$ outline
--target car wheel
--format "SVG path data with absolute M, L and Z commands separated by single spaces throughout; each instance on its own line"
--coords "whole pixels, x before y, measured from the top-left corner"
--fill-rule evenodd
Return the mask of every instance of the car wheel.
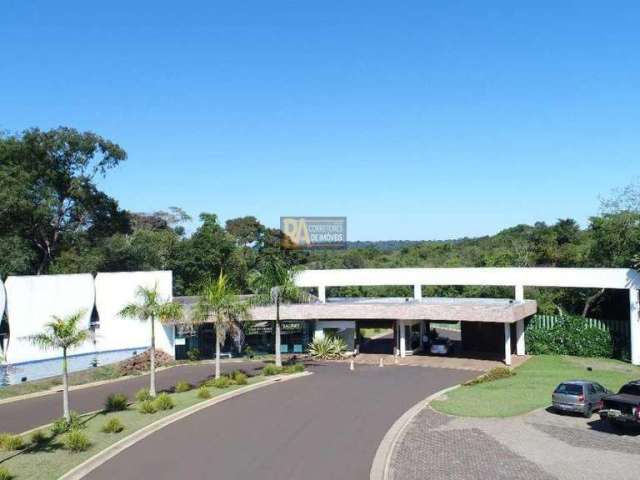
M 586 418 L 591 418 L 593 412 L 593 408 L 591 406 L 587 406 L 585 411 L 583 412 L 583 416 Z

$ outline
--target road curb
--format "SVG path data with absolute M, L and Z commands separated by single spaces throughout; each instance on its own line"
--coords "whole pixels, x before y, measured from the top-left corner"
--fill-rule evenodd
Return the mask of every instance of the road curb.
M 274 384 L 307 376 L 312 375 L 312 372 L 304 372 L 296 374 L 292 374 L 284 376 L 275 376 L 259 383 L 238 389 L 205 401 L 196 404 L 192 406 L 156 421 L 140 429 L 128 436 L 111 445 L 74 468 L 59 478 L 59 480 L 79 480 L 95 469 L 131 446 L 163 428 L 173 423 L 204 409 L 219 403 L 264 387 Z
M 393 451 L 398 442 L 402 437 L 408 426 L 415 417 L 423 410 L 429 406 L 430 402 L 444 394 L 458 388 L 463 384 L 459 384 L 441 390 L 420 401 L 408 410 L 392 425 L 383 438 L 376 451 L 370 472 L 370 480 L 388 480 L 390 463 Z

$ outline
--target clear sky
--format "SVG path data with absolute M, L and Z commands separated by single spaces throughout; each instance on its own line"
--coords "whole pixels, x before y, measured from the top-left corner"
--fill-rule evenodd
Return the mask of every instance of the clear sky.
M 34 125 L 45 129 L 62 125 L 94 131 L 121 144 L 130 158 L 99 183 L 127 209 L 147 212 L 176 204 L 195 216 L 202 211 L 218 213 L 222 221 L 235 216 L 254 215 L 270 226 L 277 226 L 281 215 L 347 215 L 350 240 L 453 238 L 494 233 L 511 225 L 571 216 L 583 224 L 599 209 L 598 197 L 638 176 L 640 137 L 640 2 L 570 1 L 316 1 L 89 2 L 3 1 L 0 16 L 0 129 L 15 132 Z

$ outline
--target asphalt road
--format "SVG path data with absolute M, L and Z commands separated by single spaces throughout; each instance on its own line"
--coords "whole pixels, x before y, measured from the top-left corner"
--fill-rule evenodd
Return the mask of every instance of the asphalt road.
M 106 480 L 132 478 L 174 479 L 187 477 L 191 480 L 216 478 L 228 480 L 285 480 L 367 479 L 375 452 L 384 435 L 398 417 L 420 400 L 441 389 L 469 379 L 477 374 L 469 371 L 402 366 L 398 367 L 357 366 L 355 372 L 349 372 L 347 363 L 312 366 L 313 375 L 266 387 L 205 409 L 166 427 L 127 449 L 85 477 L 92 480 Z
M 42 425 L 47 424 L 62 416 L 62 392 L 48 395 L 4 404 L 0 404 L 0 432 L 20 433 Z M 80 413 L 90 412 L 103 408 L 106 397 L 112 393 L 125 393 L 131 401 L 139 389 L 148 387 L 149 383 L 148 374 L 129 378 L 113 383 L 71 391 L 70 396 L 71 409 Z M 160 371 L 156 373 L 157 390 L 171 389 L 179 380 L 185 380 L 193 384 L 198 384 L 202 381 L 214 375 L 214 364 L 201 364 L 199 365 L 183 365 Z M 222 372 L 237 369 L 242 369 L 248 372 L 261 368 L 262 364 L 258 362 L 250 363 L 231 362 L 222 364 Z

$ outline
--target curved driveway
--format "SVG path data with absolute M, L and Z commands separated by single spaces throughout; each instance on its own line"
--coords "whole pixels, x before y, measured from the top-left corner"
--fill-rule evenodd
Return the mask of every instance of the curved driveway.
M 184 479 L 266 480 L 303 479 L 307 480 L 346 479 L 367 479 L 375 452 L 385 433 L 399 416 L 421 399 L 443 388 L 469 379 L 478 374 L 467 371 L 402 366 L 396 367 L 357 366 L 356 371 L 350 372 L 347 364 L 313 365 L 314 375 L 279 384 L 271 385 L 203 410 L 164 428 L 124 451 L 85 477 L 92 480 L 122 478 Z

